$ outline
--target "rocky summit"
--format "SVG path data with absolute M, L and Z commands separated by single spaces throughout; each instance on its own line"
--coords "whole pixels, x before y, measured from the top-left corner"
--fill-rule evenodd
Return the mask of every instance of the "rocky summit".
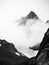
M 38 17 L 32 10 L 27 16 L 27 18 L 31 19 L 36 18 L 34 19 L 38 19 Z

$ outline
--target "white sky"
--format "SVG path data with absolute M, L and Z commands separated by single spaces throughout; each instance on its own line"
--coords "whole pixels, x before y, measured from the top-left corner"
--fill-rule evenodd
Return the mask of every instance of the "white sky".
M 43 21 L 47 21 L 49 18 L 49 0 L 0 0 L 0 17 L 2 15 L 4 17 L 10 19 L 16 19 L 17 17 L 17 19 L 21 17 L 22 16 L 24 16 L 28 14 L 31 10 L 35 12 Z
M 20 19 L 21 17 L 23 17 L 23 16 L 27 16 L 30 11 L 34 11 L 42 21 L 46 22 L 47 20 L 49 20 L 49 0 L 0 0 L 0 39 L 7 39 L 7 40 L 16 44 L 16 41 L 17 41 L 17 45 L 18 43 L 22 42 L 22 44 L 19 44 L 22 45 L 22 46 L 26 44 L 23 44 L 23 42 L 25 42 L 26 39 L 25 38 L 24 32 L 25 32 L 24 27 L 22 27 L 20 26 L 20 27 L 16 27 L 17 26 L 17 23 L 16 22 L 17 20 Z M 38 34 L 35 37 L 33 36 L 33 38 L 36 38 L 37 40 L 36 41 L 40 38 L 36 38 L 36 37 L 38 37 Z M 45 27 L 44 25 L 43 27 Z M 22 40 L 22 38 L 24 39 Z M 39 31 L 37 32 L 38 33 Z M 40 35 L 41 33 L 39 34 Z M 35 28 L 37 28 L 35 27 Z M 42 33 L 44 33 L 42 32 Z M 28 43 L 28 41 L 27 42 Z M 39 25 L 40 26 L 40 25 Z M 47 27 L 46 27 L 47 28 Z M 44 30 L 44 29 L 43 30 Z M 35 33 L 36 34 L 36 33 Z M 42 35 L 41 36 L 42 36 Z M 31 39 L 32 40 L 32 39 Z M 34 42 L 35 42 L 35 41 Z

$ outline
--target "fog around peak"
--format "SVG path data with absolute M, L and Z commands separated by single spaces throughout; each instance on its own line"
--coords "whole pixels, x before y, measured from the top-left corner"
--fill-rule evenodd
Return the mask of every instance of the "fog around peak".
M 49 9 L 47 2 L 41 1 L 43 0 L 39 1 L 27 0 L 28 1 L 24 0 L 25 1 L 21 0 L 22 1 L 16 0 L 18 1 L 14 0 L 7 0 L 9 1 L 5 0 L 4 1 L 2 0 L 3 1 L 0 0 L 0 39 L 4 39 L 14 44 L 16 48 L 18 48 L 21 52 L 23 47 L 25 51 L 25 49 L 26 47 L 28 51 L 29 46 L 35 45 L 37 43 L 41 41 L 44 35 L 44 34 L 46 31 L 49 25 L 46 24 L 48 23 L 44 23 L 48 20 L 49 17 L 49 13 L 48 15 L 49 12 L 49 10 L 48 7 Z M 32 16 L 29 15 L 27 19 L 27 15 L 32 11 L 36 13 L 35 14 L 39 17 L 38 21 L 36 18 L 36 20 L 34 19 L 29 19 L 32 18 Z M 34 18 L 34 15 L 33 17 Z M 27 55 L 27 52 L 26 53 Z

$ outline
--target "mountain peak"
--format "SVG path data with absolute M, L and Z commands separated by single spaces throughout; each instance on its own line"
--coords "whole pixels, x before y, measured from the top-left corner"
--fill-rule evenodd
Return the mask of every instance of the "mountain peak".
M 31 19 L 36 18 L 34 19 L 38 19 L 38 17 L 32 10 L 27 16 L 27 18 Z

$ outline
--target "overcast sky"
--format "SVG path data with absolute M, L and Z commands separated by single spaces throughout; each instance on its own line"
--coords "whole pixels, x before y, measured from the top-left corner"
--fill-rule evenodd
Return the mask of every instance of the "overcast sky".
M 49 0 L 0 0 L 0 18 L 2 15 L 2 18 L 7 18 L 9 20 L 14 20 L 18 19 L 23 16 L 26 16 L 31 10 L 35 12 L 43 21 L 47 21 L 49 18 Z

